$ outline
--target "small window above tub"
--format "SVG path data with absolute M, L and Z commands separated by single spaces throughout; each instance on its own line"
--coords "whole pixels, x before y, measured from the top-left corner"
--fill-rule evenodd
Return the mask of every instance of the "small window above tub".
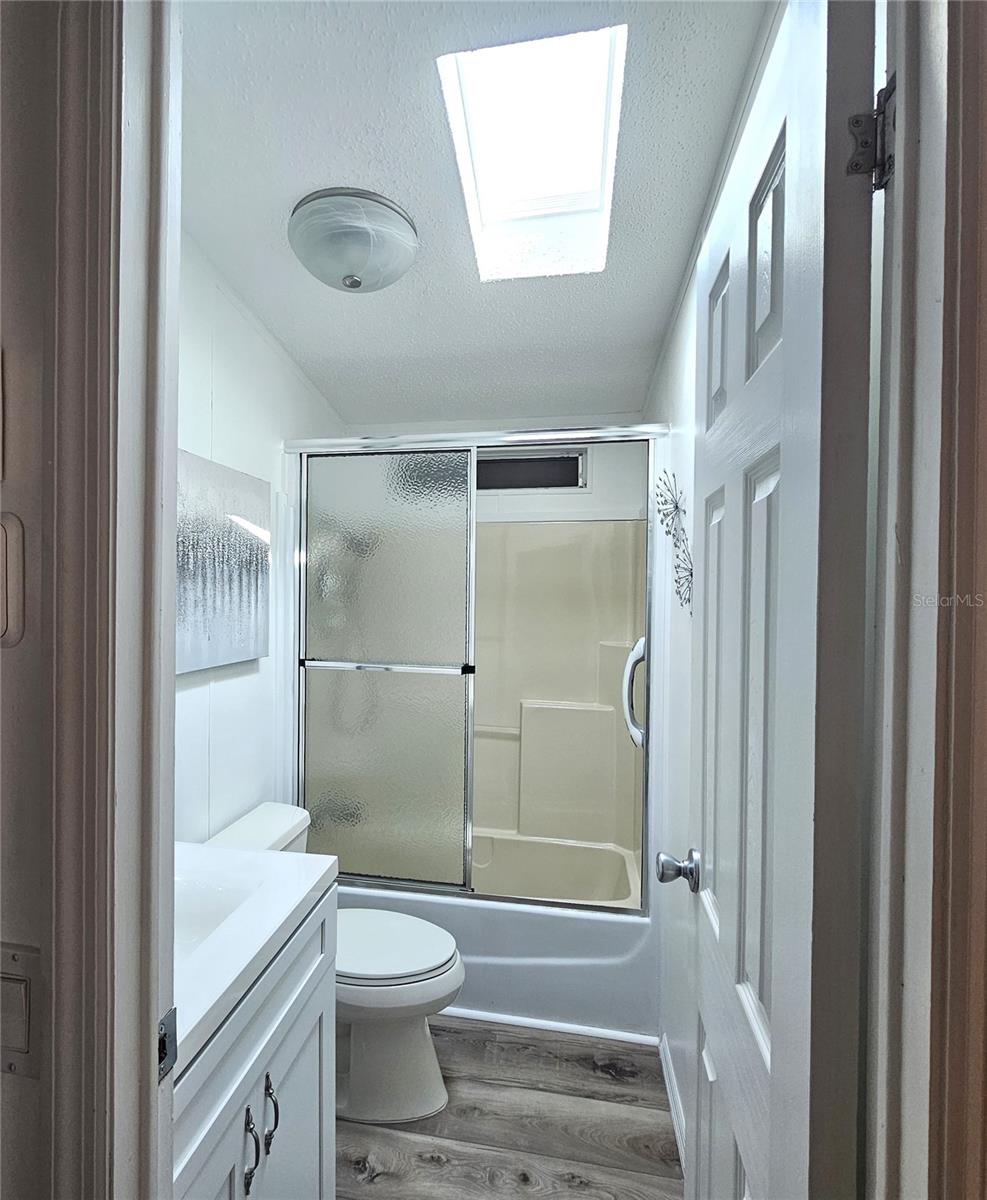
M 572 490 L 586 487 L 585 449 L 557 454 L 505 454 L 501 453 L 481 454 L 477 461 L 477 491 L 507 491 Z

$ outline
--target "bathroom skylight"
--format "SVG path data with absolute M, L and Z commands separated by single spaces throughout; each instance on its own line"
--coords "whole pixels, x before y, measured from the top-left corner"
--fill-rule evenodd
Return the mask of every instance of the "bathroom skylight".
M 599 272 L 606 264 L 627 31 L 626 24 L 600 30 L 446 55 L 437 60 L 481 280 Z

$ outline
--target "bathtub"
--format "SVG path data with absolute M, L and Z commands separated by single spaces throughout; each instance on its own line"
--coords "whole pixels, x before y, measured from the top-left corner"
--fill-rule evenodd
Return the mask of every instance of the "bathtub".
M 507 831 L 476 829 L 473 838 L 473 888 L 480 895 L 586 904 L 602 907 L 633 909 L 640 907 L 640 880 L 635 854 L 618 846 L 532 837 Z
M 558 1029 L 657 1041 L 659 963 L 656 924 L 644 916 L 614 908 L 578 909 L 457 895 L 417 892 L 347 883 L 344 877 L 339 890 L 339 907 L 358 907 L 400 911 L 429 921 L 453 933 L 466 967 L 466 981 L 453 1013 L 488 1020 L 535 1024 Z
M 638 907 L 639 875 L 634 855 L 612 846 L 548 841 L 483 830 L 474 835 L 474 884 L 479 895 L 469 896 L 358 885 L 340 881 L 339 906 L 397 910 L 432 922 L 452 932 L 466 965 L 466 982 L 453 1013 L 480 1019 L 516 1021 L 566 1030 L 650 1040 L 656 1036 L 658 971 L 657 926 L 645 916 L 627 909 L 629 898 Z M 516 885 L 556 901 L 594 904 L 593 910 L 488 898 L 480 889 Z M 594 896 L 584 895 L 591 880 Z

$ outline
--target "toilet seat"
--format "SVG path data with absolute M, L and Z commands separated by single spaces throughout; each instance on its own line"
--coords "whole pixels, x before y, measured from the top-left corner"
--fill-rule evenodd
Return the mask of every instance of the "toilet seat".
M 353 987 L 390 987 L 415 984 L 442 976 L 453 969 L 459 961 L 455 939 L 446 931 L 424 920 L 397 912 L 368 909 L 342 909 L 338 915 L 338 935 L 336 977 L 338 982 Z

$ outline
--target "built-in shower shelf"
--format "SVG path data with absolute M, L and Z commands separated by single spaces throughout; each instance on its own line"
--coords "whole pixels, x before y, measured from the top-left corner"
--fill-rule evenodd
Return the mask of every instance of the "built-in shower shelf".
M 521 703 L 521 736 L 519 829 L 522 834 L 594 842 L 615 841 L 616 806 L 616 710 L 611 706 L 592 703 L 527 701 Z
M 521 734 L 521 730 L 519 726 L 514 727 L 491 725 L 486 725 L 477 723 L 474 727 L 475 733 L 486 737 L 509 739 L 518 739 Z

